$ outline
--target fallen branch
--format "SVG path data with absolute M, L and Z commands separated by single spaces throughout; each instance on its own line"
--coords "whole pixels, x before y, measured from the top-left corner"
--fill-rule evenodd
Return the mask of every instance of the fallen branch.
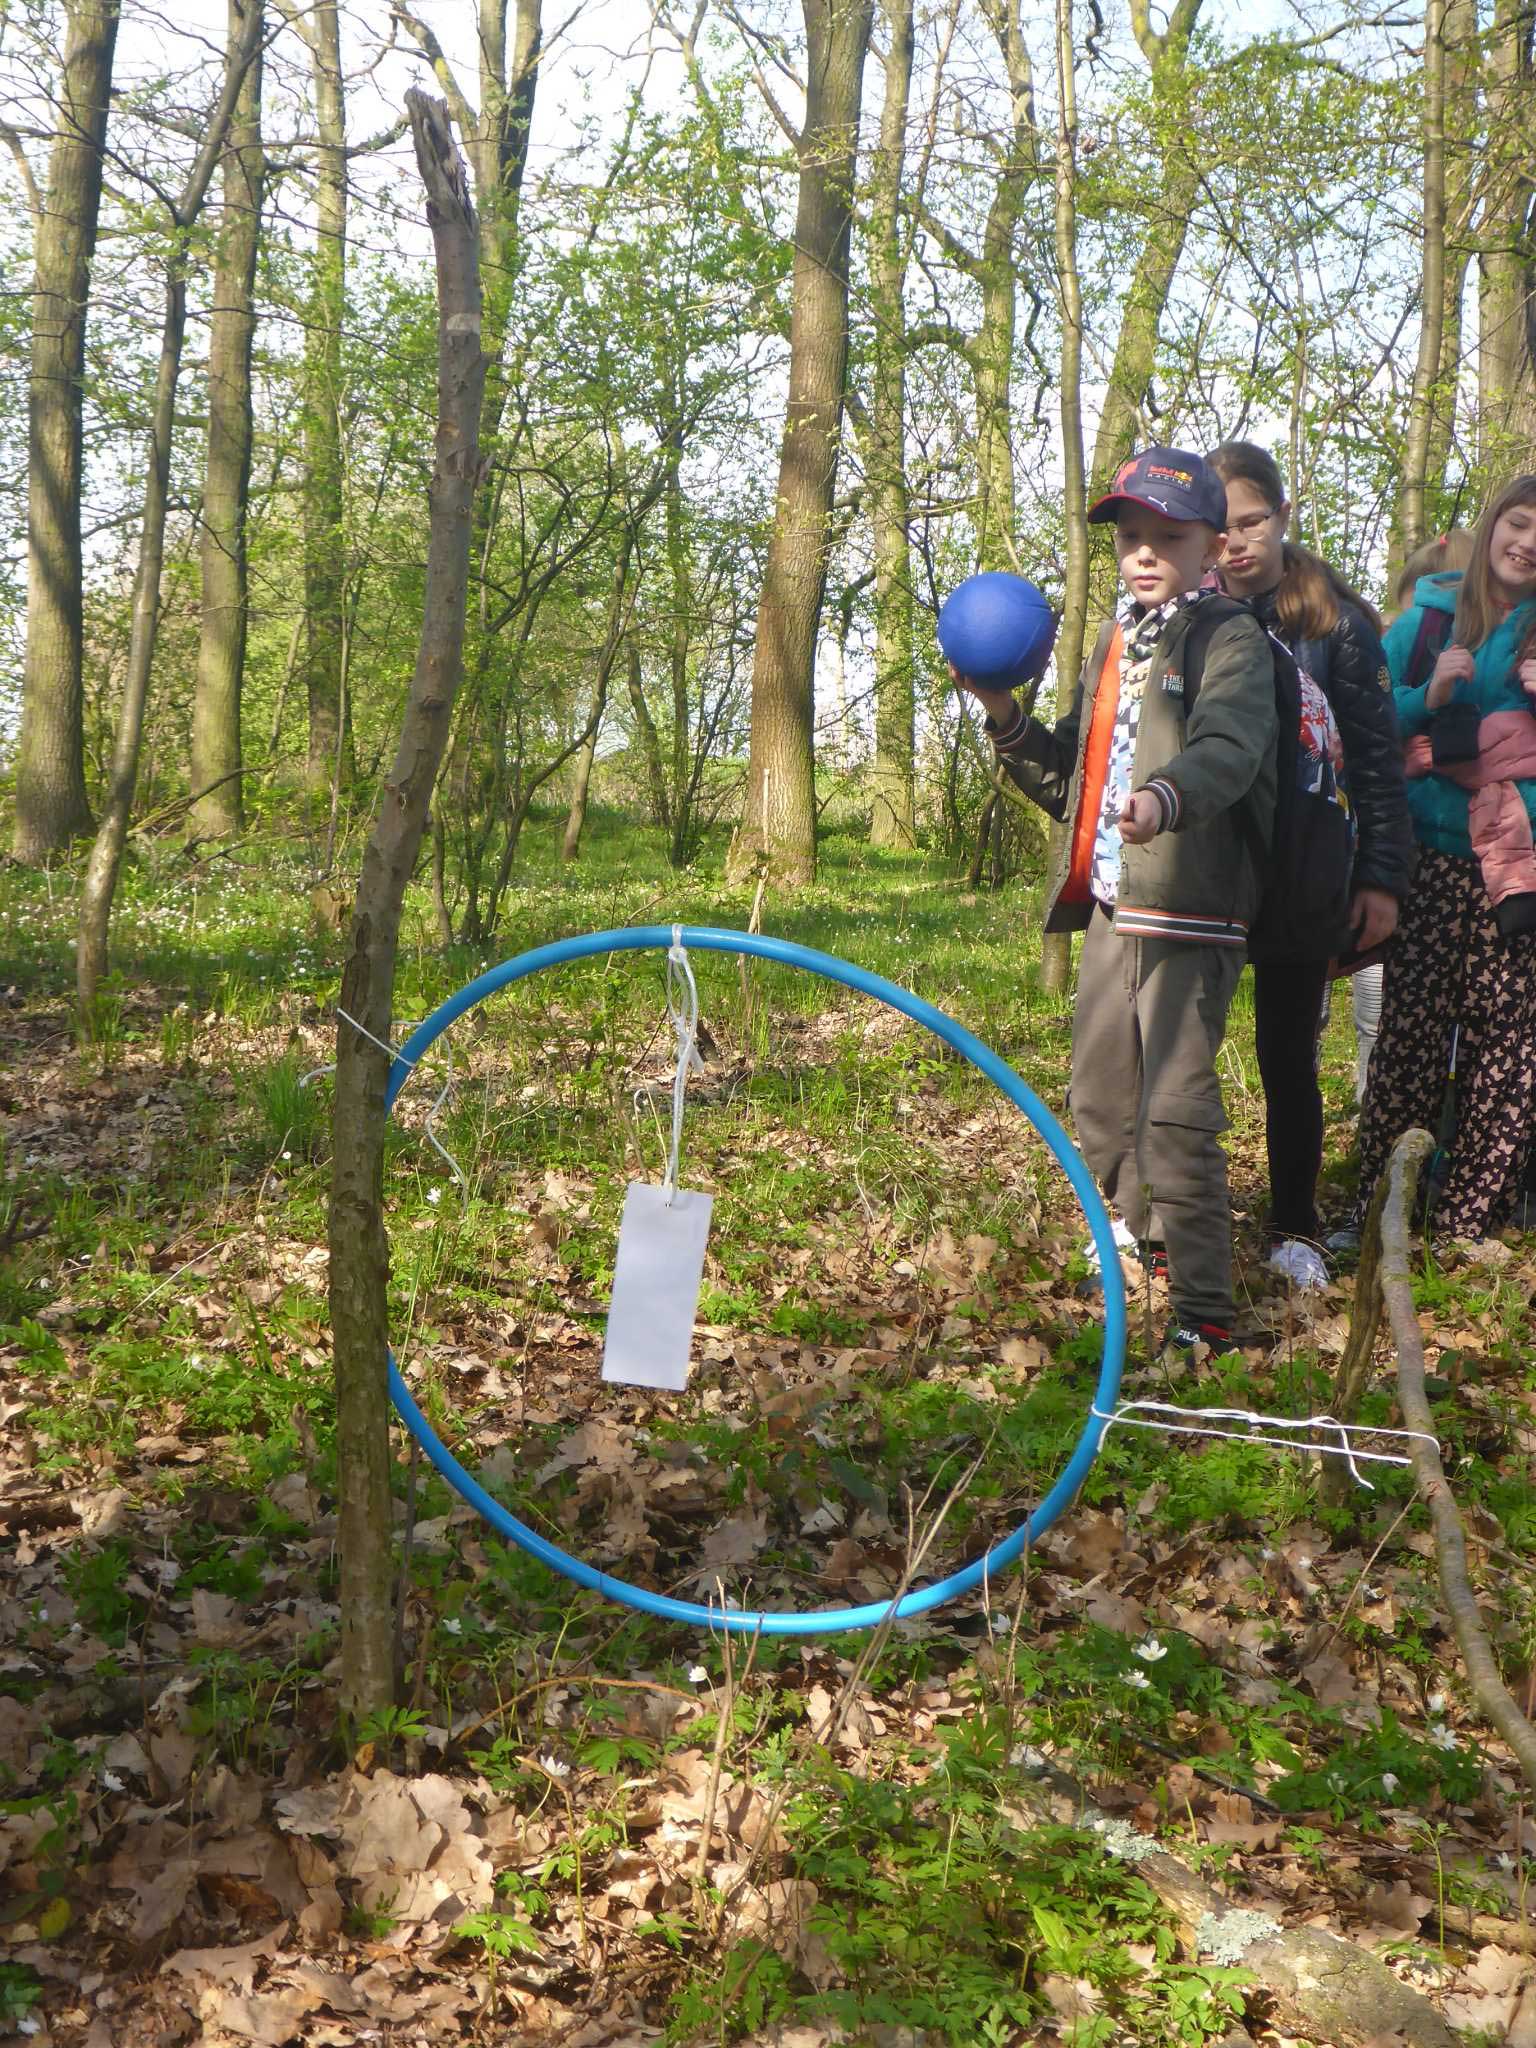
M 1413 1301 L 1409 1265 L 1408 1217 L 1420 1171 L 1435 1142 L 1425 1130 L 1410 1130 L 1397 1141 L 1389 1165 L 1389 1191 L 1383 1211 L 1381 1285 L 1398 1359 L 1399 1404 L 1405 1426 L 1417 1433 L 1410 1446 L 1417 1487 L 1430 1511 L 1442 1593 L 1473 1692 L 1486 1717 L 1514 1753 L 1527 1784 L 1536 1792 L 1536 1730 L 1505 1686 L 1480 1616 L 1468 1573 L 1465 1534 L 1456 1502 L 1442 1467 L 1426 1390 L 1423 1341 Z
M 1251 1976 L 1267 2020 L 1283 2033 L 1341 2048 L 1363 2048 L 1387 2038 L 1405 2048 L 1456 2048 L 1456 2037 L 1429 1999 L 1402 1982 L 1363 1945 L 1310 1926 L 1291 1927 L 1235 1904 L 1149 1838 L 1138 1835 L 1123 1821 L 1099 1814 L 1077 1781 L 1051 1767 L 1026 1791 L 1025 1799 L 1048 1818 L 1090 1828 L 1103 1836 L 1106 1852 L 1124 1860 L 1169 1909 L 1192 1956 L 1237 1965 Z

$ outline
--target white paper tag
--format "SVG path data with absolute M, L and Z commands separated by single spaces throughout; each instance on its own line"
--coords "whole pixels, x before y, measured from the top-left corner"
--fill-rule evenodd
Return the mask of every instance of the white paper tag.
M 712 1195 L 678 1187 L 668 1205 L 667 1190 L 659 1185 L 632 1183 L 628 1185 L 618 1241 L 602 1373 L 603 1381 L 677 1391 L 686 1388 L 691 1344 L 712 1207 Z

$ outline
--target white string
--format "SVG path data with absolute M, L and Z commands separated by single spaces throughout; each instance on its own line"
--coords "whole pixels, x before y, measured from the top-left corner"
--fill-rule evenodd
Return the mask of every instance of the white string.
M 448 1062 L 448 1071 L 442 1087 L 430 1107 L 423 1125 L 423 1134 L 456 1178 L 466 1209 L 470 1198 L 469 1184 L 463 1171 L 435 1133 L 437 1119 L 454 1085 L 455 1073 L 451 1042 L 445 1034 L 440 1041 Z M 374 1034 L 338 1005 L 336 1014 L 370 1043 L 414 1072 L 417 1062 L 404 1056 Z M 301 1090 L 323 1074 L 334 1072 L 334 1061 L 316 1068 L 302 1077 L 299 1083 Z M 405 1023 L 401 1028 L 408 1031 L 415 1028 L 414 1023 Z
M 686 949 L 682 943 L 682 927 L 674 924 L 672 943 L 667 953 L 666 998 L 668 1017 L 677 1040 L 677 1060 L 673 1079 L 671 1144 L 664 1186 L 667 1206 L 671 1207 L 677 1190 L 686 1087 L 689 1072 L 704 1072 L 704 1063 L 696 1047 L 699 1007 L 696 983 Z
M 1408 1466 L 1412 1456 L 1369 1448 L 1354 1440 L 1353 1430 L 1373 1438 L 1388 1438 L 1400 1442 L 1424 1441 L 1439 1450 L 1438 1439 L 1424 1432 L 1345 1423 L 1326 1414 L 1300 1418 L 1276 1417 L 1248 1410 L 1219 1408 L 1192 1410 L 1156 1401 L 1132 1401 L 1109 1413 L 1092 1405 L 1090 1416 L 1105 1423 L 1104 1436 L 1115 1423 L 1157 1431 L 1244 1442 L 1286 1450 L 1307 1449 L 1344 1458 L 1355 1481 L 1368 1490 L 1376 1490 L 1358 1469 L 1358 1461 Z M 1209 1422 L 1237 1422 L 1257 1428 L 1293 1432 L 1317 1430 L 1334 1432 L 1338 1442 L 1298 1443 L 1285 1436 L 1254 1435 L 1250 1431 L 1197 1426 Z

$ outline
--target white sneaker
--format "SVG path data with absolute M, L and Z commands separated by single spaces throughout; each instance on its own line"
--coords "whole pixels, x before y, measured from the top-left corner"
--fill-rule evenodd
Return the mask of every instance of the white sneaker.
M 1123 1252 L 1135 1250 L 1137 1243 L 1135 1236 L 1123 1219 L 1110 1211 L 1113 1240 L 1118 1250 Z M 1091 1236 L 1081 1248 L 1081 1255 L 1094 1275 L 1101 1274 L 1101 1264 L 1096 1240 Z
M 1322 1290 L 1328 1285 L 1329 1277 L 1325 1262 L 1315 1246 L 1301 1240 L 1289 1240 L 1279 1244 L 1273 1249 L 1267 1262 L 1269 1269 L 1281 1275 L 1297 1290 L 1302 1292 Z

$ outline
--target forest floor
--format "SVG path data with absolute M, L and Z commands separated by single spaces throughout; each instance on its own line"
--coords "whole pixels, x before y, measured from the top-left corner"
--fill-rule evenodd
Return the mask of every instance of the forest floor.
M 311 928 L 299 850 L 253 847 L 189 862 L 168 851 L 129 876 L 98 1045 L 79 1050 L 69 1015 L 70 878 L 2 877 L 0 1180 L 0 1794 L 0 2034 L 67 2048 L 474 2042 L 625 2048 L 654 2043 L 1168 2043 L 1279 2038 L 1251 1976 L 1189 1940 L 1105 1826 L 1064 1796 L 1042 1818 L 1042 1773 L 1171 1851 L 1237 1906 L 1363 1944 L 1473 2043 L 1536 2042 L 1535 1829 L 1510 1758 L 1479 1719 L 1440 1608 L 1427 1523 L 1396 1467 L 1329 1506 L 1310 1457 L 1116 1429 L 1073 1508 L 1015 1570 L 947 1606 L 872 1634 L 733 1637 L 611 1605 L 501 1542 L 398 1438 L 401 1705 L 345 1742 L 339 1724 L 325 1221 L 328 1082 L 342 939 Z M 452 1086 L 427 1138 L 445 1059 L 407 1089 L 386 1161 L 396 1352 L 416 1396 L 454 1453 L 527 1522 L 589 1563 L 685 1599 L 775 1610 L 876 1602 L 973 1557 L 1019 1524 L 1071 1453 L 1097 1380 L 1101 1319 L 1071 1188 L 1036 1133 L 990 1083 L 897 1014 L 804 974 L 698 956 L 707 1065 L 689 1089 L 682 1178 L 716 1199 L 691 1380 L 682 1395 L 605 1386 L 598 1370 L 624 1185 L 661 1177 L 671 1055 L 659 953 L 606 956 L 520 983 L 454 1027 Z M 1528 1706 L 1535 1660 L 1536 1240 L 1514 1236 L 1477 1265 L 1422 1258 L 1416 1285 L 1445 1457 L 1471 1530 L 1480 1596 L 1508 1680 Z M 832 842 L 817 890 L 765 913 L 766 926 L 897 979 L 968 1025 L 1061 1108 L 1070 1013 L 1031 986 L 1029 894 L 967 895 L 933 865 Z M 1261 1262 L 1262 1124 L 1245 990 L 1223 1055 L 1245 1305 L 1242 1354 L 1171 1378 L 1155 1360 L 1165 1301 L 1135 1274 L 1128 1394 L 1300 1416 L 1324 1409 L 1351 1312 L 1349 1284 L 1290 1299 Z M 581 871 L 531 870 L 503 956 L 559 935 L 652 921 L 745 926 L 750 905 L 699 868 L 672 879 L 600 817 Z M 1345 1206 L 1353 1113 L 1347 1014 L 1325 1041 L 1330 1206 Z M 396 1013 L 419 1018 L 485 964 L 410 934 Z M 1364 1415 L 1392 1420 L 1393 1366 L 1384 1344 Z

